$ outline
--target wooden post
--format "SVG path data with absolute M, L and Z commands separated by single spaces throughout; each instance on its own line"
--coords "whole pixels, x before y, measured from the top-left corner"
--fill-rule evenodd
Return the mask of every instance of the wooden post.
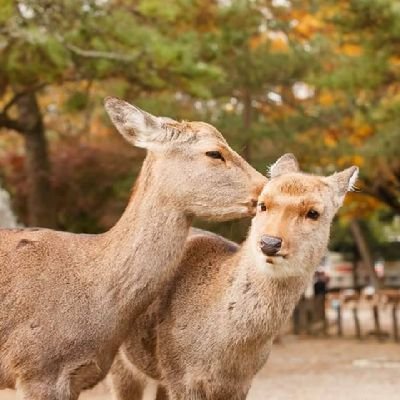
M 352 310 L 353 311 L 353 315 L 355 327 L 356 335 L 357 339 L 361 340 L 362 338 L 361 334 L 361 330 L 360 321 L 358 315 L 358 310 L 356 305 Z
M 340 338 L 343 335 L 342 320 L 341 304 L 339 303 L 337 306 L 337 334 Z
M 399 342 L 399 332 L 397 314 L 397 307 L 398 303 L 396 302 L 393 303 L 392 312 L 393 330 L 394 341 Z
M 326 313 L 326 311 L 325 306 L 326 308 L 325 295 L 324 297 L 324 305 L 323 322 L 323 334 L 324 336 L 328 336 L 328 323 Z
M 307 335 L 312 335 L 314 331 L 312 328 L 313 326 L 313 313 L 311 309 L 309 308 L 310 304 L 306 304 L 308 305 L 308 307 L 306 311 L 306 329 Z
M 373 314 L 375 329 L 376 335 L 379 340 L 383 339 L 382 338 L 382 334 L 380 324 L 379 313 L 379 309 L 377 304 L 373 305 Z
M 299 335 L 301 332 L 301 318 L 300 313 L 301 313 L 300 309 L 301 305 L 301 299 L 300 302 L 295 308 L 293 315 L 293 331 L 294 335 Z

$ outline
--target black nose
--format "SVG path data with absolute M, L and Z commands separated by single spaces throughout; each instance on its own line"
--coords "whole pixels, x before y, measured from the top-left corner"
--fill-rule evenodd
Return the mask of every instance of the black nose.
M 265 255 L 270 256 L 276 255 L 281 248 L 282 243 L 282 239 L 278 237 L 265 235 L 262 235 L 260 243 L 260 247 L 262 251 Z

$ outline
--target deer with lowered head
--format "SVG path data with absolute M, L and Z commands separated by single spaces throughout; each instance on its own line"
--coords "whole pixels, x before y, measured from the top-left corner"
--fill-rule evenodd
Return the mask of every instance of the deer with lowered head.
M 104 234 L 92 235 L 75 234 L 44 229 L 0 230 L 0 389 L 17 388 L 21 399 L 38 400 L 75 400 L 83 389 L 92 387 L 106 375 L 118 349 L 128 334 L 136 317 L 142 313 L 174 274 L 182 257 L 184 246 L 193 217 L 221 220 L 247 216 L 255 210 L 256 200 L 265 182 L 264 178 L 231 149 L 220 133 L 214 127 L 202 122 L 177 122 L 171 119 L 153 116 L 119 99 L 109 97 L 104 104 L 112 121 L 124 138 L 133 145 L 147 149 L 147 154 L 127 208 L 116 225 Z
M 300 172 L 294 155 L 288 154 L 281 157 L 270 169 L 270 180 L 265 186 L 258 200 L 257 214 L 253 219 L 247 239 L 240 247 L 222 237 L 200 231 L 193 231 L 186 243 L 184 255 L 175 278 L 143 315 L 134 321 L 128 338 L 121 347 L 111 370 L 110 377 L 115 400 L 140 400 L 147 381 L 155 380 L 159 385 L 157 399 L 183 400 L 245 400 L 254 376 L 266 362 L 274 339 L 291 314 L 299 298 L 312 278 L 315 269 L 326 251 L 332 219 L 356 180 L 358 169 L 353 167 L 327 177 L 316 176 Z

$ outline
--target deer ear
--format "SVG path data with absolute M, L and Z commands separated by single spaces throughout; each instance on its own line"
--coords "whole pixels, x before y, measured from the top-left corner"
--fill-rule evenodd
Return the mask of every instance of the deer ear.
M 120 133 L 127 141 L 136 146 L 148 149 L 154 149 L 155 146 L 165 141 L 166 132 L 165 123 L 175 122 L 171 119 L 160 117 L 156 117 L 124 101 L 114 97 L 107 97 L 104 102 L 106 110 L 111 120 Z
M 284 174 L 295 172 L 299 172 L 299 167 L 296 157 L 291 153 L 287 153 L 282 156 L 273 164 L 269 168 L 268 174 L 270 178 L 274 178 Z
M 355 166 L 352 166 L 340 172 L 334 174 L 328 177 L 328 181 L 332 184 L 335 190 L 336 194 L 336 202 L 339 207 L 342 204 L 345 196 L 348 191 L 354 190 L 356 181 L 358 177 L 359 172 L 359 168 Z

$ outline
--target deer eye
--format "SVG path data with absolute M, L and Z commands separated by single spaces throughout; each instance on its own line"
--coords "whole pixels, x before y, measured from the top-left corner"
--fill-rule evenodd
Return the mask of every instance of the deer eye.
M 260 203 L 259 206 L 260 206 L 260 210 L 263 212 L 265 212 L 267 209 L 266 205 L 264 204 L 266 203 Z
M 215 159 L 219 159 L 223 161 L 225 161 L 224 157 L 222 156 L 221 152 L 217 151 L 207 151 L 205 154 L 209 157 Z
M 307 218 L 313 220 L 317 220 L 319 218 L 320 214 L 316 210 L 312 209 L 311 209 L 307 212 L 306 217 Z

